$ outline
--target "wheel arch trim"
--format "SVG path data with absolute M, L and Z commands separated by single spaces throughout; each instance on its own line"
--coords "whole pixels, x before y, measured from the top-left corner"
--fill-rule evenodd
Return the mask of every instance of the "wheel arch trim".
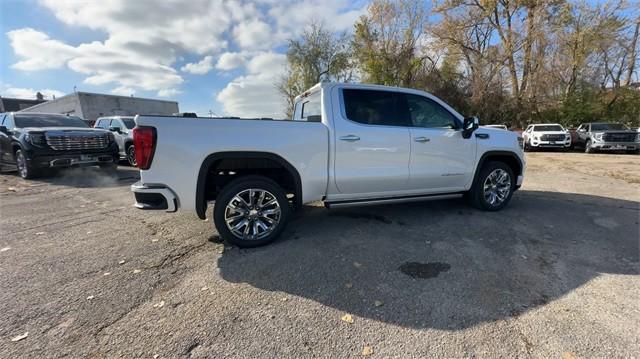
M 268 152 L 250 151 L 229 151 L 225 152 L 219 152 L 208 155 L 201 164 L 198 175 L 196 191 L 195 206 L 196 212 L 199 218 L 204 219 L 206 218 L 207 203 L 205 197 L 205 192 L 207 176 L 210 168 L 216 161 L 226 159 L 263 159 L 272 160 L 285 168 L 294 178 L 295 192 L 295 203 L 298 208 L 302 203 L 302 183 L 300 175 L 297 169 L 290 163 L 282 157 L 276 154 Z
M 479 160 L 478 160 L 473 179 L 472 184 L 472 189 L 475 185 L 481 170 L 484 165 L 489 157 L 496 156 L 507 156 L 513 158 L 517 163 L 519 167 L 519 173 L 515 173 L 516 177 L 523 174 L 524 165 L 522 160 L 515 152 L 509 151 L 488 151 L 483 153 Z

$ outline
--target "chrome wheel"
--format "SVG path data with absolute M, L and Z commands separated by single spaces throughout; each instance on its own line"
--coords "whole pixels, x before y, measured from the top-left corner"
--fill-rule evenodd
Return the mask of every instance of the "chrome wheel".
M 245 240 L 256 240 L 261 239 L 271 234 L 278 225 L 281 218 L 281 209 L 277 199 L 271 192 L 261 189 L 255 189 L 251 188 L 242 191 L 238 193 L 230 200 L 225 209 L 224 219 L 227 227 L 235 237 Z
M 28 177 L 28 170 L 26 160 L 23 155 L 22 151 L 18 150 L 16 154 L 16 162 L 18 170 L 19 173 L 21 177 L 26 178 Z
M 491 172 L 487 177 L 484 182 L 483 190 L 484 198 L 491 206 L 497 206 L 503 203 L 509 196 L 511 189 L 511 178 L 508 172 L 499 168 Z
M 135 167 L 137 165 L 135 155 L 135 147 L 132 145 L 127 148 L 127 154 L 126 152 L 127 158 L 127 160 L 130 165 Z

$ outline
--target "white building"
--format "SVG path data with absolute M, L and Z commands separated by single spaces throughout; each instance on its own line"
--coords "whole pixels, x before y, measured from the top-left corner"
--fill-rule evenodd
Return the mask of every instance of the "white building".
M 133 97 L 81 92 L 76 92 L 21 110 L 25 112 L 56 113 L 74 115 L 84 119 L 92 124 L 100 117 L 113 115 L 132 116 L 137 114 L 154 115 L 170 115 L 179 112 L 177 101 L 171 101 Z

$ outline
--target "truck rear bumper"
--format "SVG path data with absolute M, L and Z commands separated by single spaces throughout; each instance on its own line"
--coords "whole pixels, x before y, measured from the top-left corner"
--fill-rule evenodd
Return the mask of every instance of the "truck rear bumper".
M 144 184 L 141 182 L 137 182 L 131 185 L 131 190 L 134 194 L 136 202 L 135 202 L 134 206 L 140 209 L 147 210 L 164 210 L 167 212 L 175 212 L 178 208 L 178 203 L 177 198 L 171 189 L 163 185 L 155 185 Z

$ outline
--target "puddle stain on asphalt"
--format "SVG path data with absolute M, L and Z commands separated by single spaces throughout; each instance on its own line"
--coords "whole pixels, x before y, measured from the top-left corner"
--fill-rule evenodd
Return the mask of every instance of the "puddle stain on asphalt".
M 412 277 L 412 278 L 425 279 L 437 277 L 441 272 L 447 272 L 451 267 L 449 263 L 435 262 L 422 263 L 416 262 L 404 262 L 399 268 L 400 271 L 405 274 Z

